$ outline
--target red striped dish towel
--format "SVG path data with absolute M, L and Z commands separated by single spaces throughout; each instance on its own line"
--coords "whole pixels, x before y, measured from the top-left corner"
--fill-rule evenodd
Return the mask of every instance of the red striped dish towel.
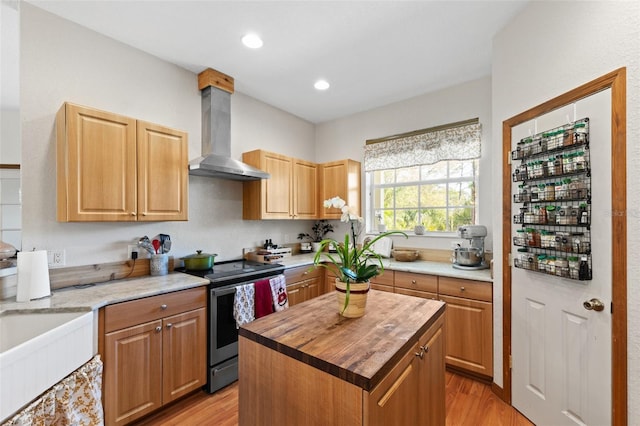
M 236 321 L 237 327 L 238 328 L 242 325 L 250 322 L 255 319 L 254 313 L 255 297 L 255 288 L 253 283 L 244 285 L 236 286 L 233 309 L 233 315 Z
M 273 304 L 276 312 L 282 311 L 289 307 L 287 294 L 286 291 L 286 280 L 285 275 L 281 274 L 269 280 L 273 300 Z
M 273 304 L 271 288 L 269 279 L 266 279 L 255 282 L 255 318 L 257 319 L 272 313 L 274 312 L 273 308 Z

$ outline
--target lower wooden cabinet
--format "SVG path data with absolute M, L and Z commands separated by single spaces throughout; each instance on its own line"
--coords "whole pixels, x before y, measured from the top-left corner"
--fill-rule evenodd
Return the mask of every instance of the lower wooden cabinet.
M 103 397 L 106 425 L 120 425 L 127 424 L 206 384 L 206 346 L 207 342 L 206 327 L 206 287 L 166 294 L 107 306 L 101 310 L 101 320 L 103 347 L 100 351 L 103 355 L 104 369 Z
M 365 416 L 363 424 L 372 426 L 401 425 L 442 425 L 446 416 L 444 392 L 445 387 L 444 362 L 444 323 L 441 316 L 419 339 L 417 347 L 412 347 L 402 358 L 378 386 L 368 393 L 364 392 Z
M 299 267 L 285 269 L 284 274 L 286 278 L 287 288 L 287 293 L 288 301 L 290 306 L 300 303 L 318 296 L 324 293 L 324 275 L 321 268 L 315 268 L 312 266 L 301 266 Z
M 390 270 L 386 270 L 381 274 L 374 277 L 370 280 L 370 285 L 371 289 L 390 292 L 394 293 L 394 271 Z
M 447 304 L 446 323 L 446 364 L 472 373 L 488 377 L 493 377 L 493 322 L 492 287 L 491 283 L 444 277 L 439 278 L 439 298 Z

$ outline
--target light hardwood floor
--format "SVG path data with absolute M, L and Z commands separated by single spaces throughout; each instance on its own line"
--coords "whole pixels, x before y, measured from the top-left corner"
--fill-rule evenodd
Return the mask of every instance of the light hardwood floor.
M 446 372 L 446 403 L 447 409 L 446 426 L 478 426 L 482 425 L 493 426 L 516 426 L 533 425 L 525 417 L 516 410 L 502 401 L 493 393 L 488 385 L 454 374 Z M 238 386 L 237 382 L 211 395 L 204 392 L 196 393 L 137 423 L 137 425 L 186 426 L 197 425 L 238 426 Z

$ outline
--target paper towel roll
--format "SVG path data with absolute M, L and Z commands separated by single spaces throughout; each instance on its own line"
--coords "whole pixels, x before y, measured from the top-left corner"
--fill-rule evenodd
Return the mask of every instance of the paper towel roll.
M 16 300 L 20 303 L 50 295 L 50 285 L 48 263 L 46 250 L 40 250 L 29 252 L 19 252 L 17 256 L 17 295 Z

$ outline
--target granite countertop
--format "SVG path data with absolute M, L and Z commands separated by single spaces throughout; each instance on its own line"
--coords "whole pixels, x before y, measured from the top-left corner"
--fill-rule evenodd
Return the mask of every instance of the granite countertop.
M 51 296 L 28 302 L 16 302 L 15 297 L 0 302 L 0 315 L 7 312 L 20 313 L 26 313 L 43 310 L 52 311 L 93 311 L 107 305 L 150 296 L 197 287 L 209 284 L 207 279 L 178 272 L 174 272 L 163 276 L 146 276 L 129 279 L 117 280 L 89 285 L 70 287 L 52 291 Z
M 52 296 L 28 302 L 17 302 L 12 298 L 0 301 L 0 315 L 6 312 L 30 312 L 42 310 L 55 311 L 92 311 L 107 305 L 140 298 L 206 285 L 210 282 L 206 279 L 178 272 L 173 272 L 164 276 L 147 276 L 129 279 L 117 280 L 89 285 L 71 287 L 52 291 Z M 448 263 L 418 260 L 413 262 L 399 262 L 392 259 L 383 259 L 383 264 L 386 269 L 467 279 L 488 282 L 492 282 L 489 270 L 461 270 L 455 269 Z M 313 265 L 314 253 L 291 256 L 283 259 L 282 264 L 287 268 Z
M 493 282 L 489 269 L 477 270 L 461 270 L 453 268 L 452 263 L 419 260 L 412 262 L 402 262 L 396 261 L 392 258 L 383 258 L 383 265 L 385 269 L 442 276 L 480 281 L 489 282 Z M 314 254 L 302 254 L 284 258 L 281 263 L 287 268 L 310 265 L 313 265 Z

